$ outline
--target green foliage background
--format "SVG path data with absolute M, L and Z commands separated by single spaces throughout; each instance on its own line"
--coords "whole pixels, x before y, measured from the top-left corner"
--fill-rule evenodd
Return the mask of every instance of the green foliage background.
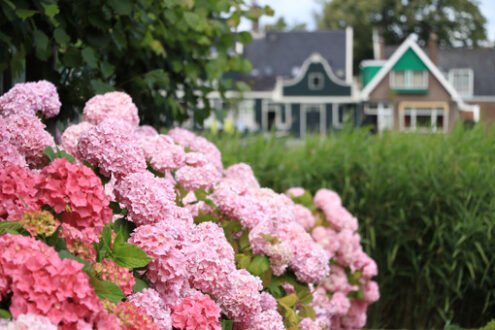
M 251 165 L 262 186 L 272 187 L 280 192 L 292 186 L 302 186 L 314 192 L 321 187 L 328 187 L 341 194 L 345 206 L 359 219 L 364 248 L 378 262 L 381 299 L 369 308 L 367 328 L 440 328 L 454 324 L 470 328 L 482 326 L 495 316 L 495 141 L 495 132 L 488 132 L 480 126 L 468 131 L 458 126 L 453 133 L 446 135 L 399 134 L 395 133 L 373 136 L 365 130 L 345 131 L 327 138 L 311 137 L 302 142 L 262 137 L 209 137 L 220 147 L 225 166 L 242 161 Z
M 243 44 L 251 41 L 250 32 L 237 32 L 241 18 L 256 20 L 265 13 L 271 14 L 270 8 L 251 7 L 242 0 L 87 0 L 82 1 L 64 0 L 2 0 L 0 4 L 0 94 L 9 90 L 16 78 L 24 75 L 25 81 L 49 80 L 57 86 L 63 106 L 61 116 L 74 117 L 89 98 L 97 94 L 113 90 L 122 90 L 129 93 L 140 110 L 142 122 L 157 125 L 169 124 L 173 120 L 183 121 L 191 115 L 185 109 L 192 111 L 195 121 L 200 123 L 209 115 L 210 107 L 205 98 L 210 91 L 217 90 L 221 93 L 230 88 L 246 89 L 245 85 L 221 78 L 225 72 L 248 72 L 252 69 L 250 63 L 234 52 L 236 41 Z

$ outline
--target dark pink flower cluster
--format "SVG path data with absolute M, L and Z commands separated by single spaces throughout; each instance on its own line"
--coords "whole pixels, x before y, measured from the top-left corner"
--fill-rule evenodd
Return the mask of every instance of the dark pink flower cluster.
M 61 224 L 61 229 L 59 233 L 59 237 L 65 241 L 67 250 L 76 256 L 84 259 L 92 263 L 96 261 L 96 251 L 94 247 L 93 243 L 98 243 L 99 240 L 93 228 L 88 228 L 80 230 L 66 223 Z
M 112 174 L 117 177 L 122 177 L 131 173 L 141 172 L 146 169 L 146 165 L 143 153 L 137 142 L 132 135 L 132 126 L 122 121 L 108 119 L 82 133 L 79 139 L 77 149 L 81 159 L 87 161 L 92 165 L 98 168 L 101 174 L 108 177 Z
M 16 235 L 7 234 L 0 236 L 0 296 L 12 294 L 10 311 L 14 318 L 22 314 L 31 313 L 47 316 L 53 324 L 68 328 L 85 325 L 91 327 L 97 314 L 102 310 L 102 306 L 90 282 L 89 276 L 81 270 L 83 265 L 75 260 L 67 259 L 61 260 L 54 249 L 33 238 Z
M 121 267 L 117 265 L 114 261 L 105 259 L 101 262 L 95 263 L 93 266 L 93 270 L 95 271 L 96 275 L 99 279 L 112 282 L 118 285 L 126 296 L 132 293 L 135 280 L 133 275 L 128 268 Z
M 37 191 L 35 187 L 38 176 L 26 168 L 15 165 L 10 165 L 4 168 L 0 168 L 0 220 L 17 220 L 21 218 L 23 212 L 27 209 L 37 210 L 39 207 L 38 199 L 36 196 Z
M 138 110 L 132 99 L 128 94 L 121 92 L 109 92 L 102 95 L 96 95 L 86 102 L 83 112 L 83 116 L 84 120 L 92 124 L 97 125 L 110 118 L 113 119 L 121 120 L 128 123 L 134 127 L 137 127 L 139 123 Z
M 56 213 L 62 213 L 62 220 L 78 229 L 94 228 L 97 232 L 100 232 L 104 224 L 110 221 L 112 212 L 108 205 L 109 203 L 104 193 L 100 178 L 89 168 L 82 165 L 72 164 L 64 158 L 58 158 L 40 172 L 39 181 L 37 185 L 38 193 L 38 197 L 42 204 L 46 204 L 52 207 Z
M 146 313 L 147 312 L 128 301 L 122 301 L 116 304 L 106 301 L 103 304 L 108 313 L 116 316 L 118 318 L 113 318 L 106 314 L 103 315 L 104 318 L 99 320 L 98 329 L 105 329 L 142 330 L 159 330 L 158 325 L 154 322 L 152 317 Z
M 220 330 L 220 324 L 218 320 L 220 316 L 220 311 L 213 300 L 207 295 L 196 295 L 194 296 L 185 298 L 177 304 L 172 307 L 172 324 L 174 328 L 188 330 L 200 329 L 213 330 Z
M 0 114 L 5 117 L 15 114 L 21 114 L 34 116 L 39 111 L 47 118 L 54 117 L 59 113 L 61 105 L 58 94 L 54 85 L 48 81 L 42 80 L 43 81 L 22 83 L 17 84 L 6 93 L 0 97 Z

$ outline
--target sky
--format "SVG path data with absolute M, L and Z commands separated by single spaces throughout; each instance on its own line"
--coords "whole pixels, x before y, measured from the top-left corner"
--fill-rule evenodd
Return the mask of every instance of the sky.
M 313 14 L 322 8 L 320 4 L 321 0 L 255 0 L 260 5 L 268 5 L 275 10 L 275 16 L 263 18 L 261 24 L 273 23 L 278 17 L 283 16 L 290 25 L 297 23 L 306 23 L 309 30 L 313 30 L 316 28 Z M 480 7 L 482 13 L 487 19 L 487 34 L 490 40 L 495 41 L 495 0 L 478 0 L 481 6 Z M 249 26 L 245 26 L 246 22 L 241 28 L 245 29 L 249 29 Z

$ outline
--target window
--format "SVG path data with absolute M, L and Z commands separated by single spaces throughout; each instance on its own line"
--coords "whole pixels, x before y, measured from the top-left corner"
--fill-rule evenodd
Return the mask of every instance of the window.
M 401 129 L 404 131 L 434 132 L 441 131 L 446 131 L 447 127 L 445 126 L 447 122 L 446 117 L 446 111 L 442 108 L 421 108 L 405 107 L 401 115 Z
M 403 71 L 392 71 L 390 75 L 390 82 L 391 88 L 396 89 L 424 89 L 428 88 L 428 71 L 418 71 L 407 70 Z
M 343 127 L 345 123 L 351 123 L 351 125 L 354 121 L 354 113 L 355 105 L 351 104 L 334 104 L 332 109 L 333 117 L 333 123 L 334 127 L 338 128 L 342 128 Z
M 310 90 L 320 90 L 324 88 L 324 77 L 322 73 L 316 72 L 312 72 L 314 73 L 309 73 L 308 78 L 308 86 Z
M 263 104 L 263 115 L 262 124 L 263 130 L 269 131 L 275 128 L 278 130 L 287 130 L 290 128 L 291 122 L 290 108 L 288 105 L 268 102 Z
M 473 94 L 473 73 L 472 69 L 466 68 L 468 69 L 454 69 L 450 70 L 449 75 L 449 79 L 454 88 L 456 89 L 459 94 L 465 96 L 469 96 Z
M 382 132 L 386 130 L 391 130 L 393 127 L 393 113 L 391 104 L 385 103 L 379 102 L 381 103 L 369 103 L 364 105 L 365 123 L 370 124 L 374 127 L 374 131 Z

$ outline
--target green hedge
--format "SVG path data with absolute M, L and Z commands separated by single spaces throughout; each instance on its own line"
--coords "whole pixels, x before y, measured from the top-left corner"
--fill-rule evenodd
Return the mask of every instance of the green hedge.
M 495 145 L 495 134 L 479 127 L 469 130 L 458 127 L 449 135 L 393 134 L 374 136 L 363 130 L 349 131 L 325 138 L 311 137 L 301 141 L 256 137 L 210 137 L 222 150 L 225 166 L 241 161 L 249 163 L 262 184 L 281 192 L 292 186 L 303 186 L 314 192 L 321 187 L 328 187 L 340 193 L 347 208 L 358 217 L 365 250 L 378 262 L 380 274 L 377 279 L 380 285 L 381 300 L 370 308 L 368 327 L 401 328 L 435 328 L 453 325 L 465 327 L 479 327 L 495 317 Z

